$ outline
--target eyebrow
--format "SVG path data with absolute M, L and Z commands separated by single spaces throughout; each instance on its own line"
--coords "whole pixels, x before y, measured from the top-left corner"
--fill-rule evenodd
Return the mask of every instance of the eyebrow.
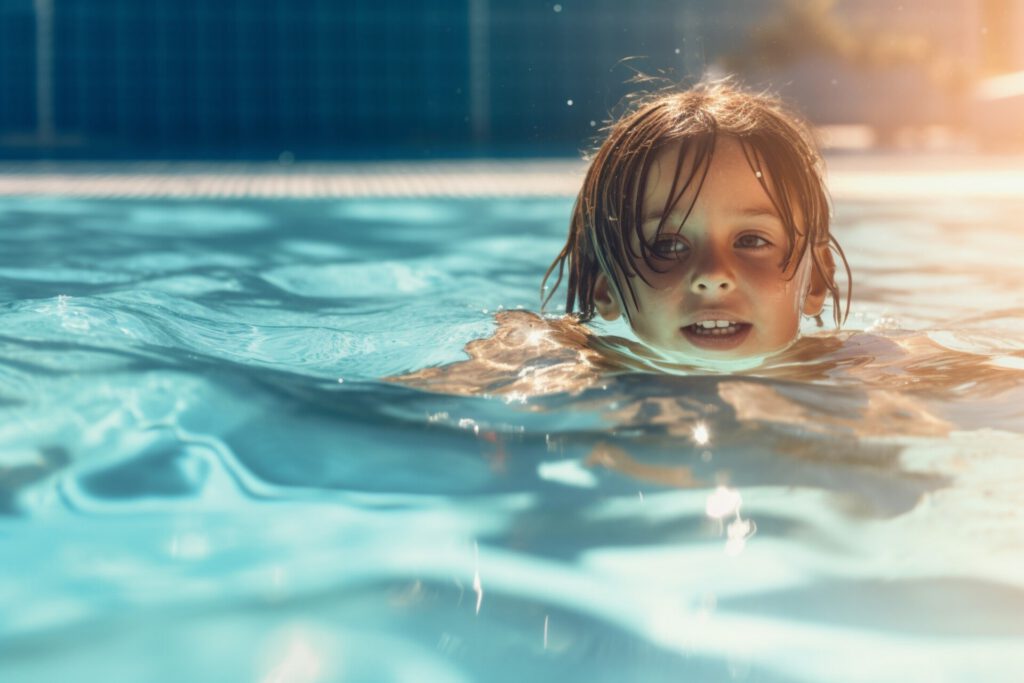
M 742 216 L 747 217 L 769 217 L 781 220 L 781 219 L 774 207 L 768 206 L 755 206 L 743 209 L 737 213 Z
M 764 205 L 756 205 L 741 209 L 733 213 L 733 215 L 743 217 L 767 217 L 782 221 L 777 211 L 772 206 Z M 663 212 L 659 209 L 648 212 L 642 219 L 645 223 L 655 219 L 659 219 L 663 216 Z M 671 211 L 669 215 L 682 212 Z

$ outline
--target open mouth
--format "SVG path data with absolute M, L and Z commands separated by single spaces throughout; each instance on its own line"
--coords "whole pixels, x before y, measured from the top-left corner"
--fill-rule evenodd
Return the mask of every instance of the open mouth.
M 747 323 L 723 320 L 707 320 L 682 327 L 681 329 L 685 337 L 694 345 L 703 348 L 725 350 L 739 346 L 749 335 L 752 325 Z

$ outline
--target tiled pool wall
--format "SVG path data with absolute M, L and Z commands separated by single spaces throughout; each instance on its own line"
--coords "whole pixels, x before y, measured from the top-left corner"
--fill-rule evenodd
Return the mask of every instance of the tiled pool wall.
M 0 4 L 0 158 L 352 159 L 570 155 L 585 145 L 630 87 L 625 82 L 636 70 L 680 80 L 698 78 L 721 57 L 749 52 L 751 30 L 779 17 L 781 3 L 734 0 L 558 0 L 433 0 L 427 4 L 392 0 L 264 0 L 230 3 L 195 0 L 3 0 Z M 951 121 L 956 105 L 920 68 L 860 69 L 831 60 L 806 59 L 792 68 L 768 64 L 763 75 L 817 123 L 932 124 Z M 871 21 L 898 35 L 924 35 L 970 69 L 999 47 L 994 30 L 980 43 L 981 4 L 971 0 L 929 1 L 846 0 L 834 12 L 850 28 Z

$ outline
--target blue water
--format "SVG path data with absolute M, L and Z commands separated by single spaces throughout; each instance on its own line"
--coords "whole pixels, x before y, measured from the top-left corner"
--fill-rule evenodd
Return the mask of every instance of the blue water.
M 569 200 L 92 200 L 0 199 L 0 416 L 0 680 L 7 681 L 732 681 L 1019 681 L 1024 664 L 1024 284 L 1019 201 L 838 204 L 836 229 L 851 258 L 857 295 L 846 332 L 819 336 L 807 357 L 785 368 L 739 375 L 623 373 L 571 390 L 536 396 L 473 396 L 425 391 L 381 379 L 465 359 L 464 344 L 492 333 L 496 310 L 536 309 L 538 280 L 563 240 Z

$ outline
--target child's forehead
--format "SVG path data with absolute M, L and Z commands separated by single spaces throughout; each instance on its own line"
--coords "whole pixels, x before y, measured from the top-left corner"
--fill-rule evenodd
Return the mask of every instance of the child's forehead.
M 671 209 L 686 208 L 699 199 L 721 205 L 735 205 L 743 209 L 761 207 L 771 208 L 773 204 L 761 181 L 767 183 L 769 171 L 756 163 L 753 150 L 748 150 L 735 138 L 722 136 L 715 141 L 713 150 L 685 142 L 671 144 L 658 151 L 646 177 L 643 195 L 645 213 L 663 210 L 670 198 L 675 200 Z

